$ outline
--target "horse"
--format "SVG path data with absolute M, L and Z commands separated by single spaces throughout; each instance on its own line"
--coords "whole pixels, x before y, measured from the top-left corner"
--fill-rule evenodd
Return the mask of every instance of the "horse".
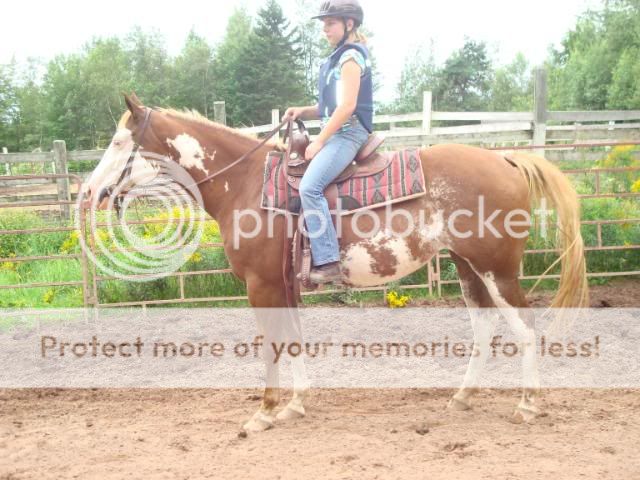
M 589 302 L 583 242 L 580 232 L 580 211 L 576 191 L 558 168 L 540 156 L 522 153 L 507 155 L 472 146 L 445 144 L 418 149 L 427 187 L 424 195 L 386 208 L 378 208 L 359 218 L 356 226 L 342 217 L 340 252 L 345 284 L 355 287 L 371 287 L 400 279 L 426 265 L 439 250 L 448 249 L 457 269 L 463 296 L 470 313 L 474 345 L 478 346 L 478 355 L 471 356 L 462 384 L 447 404 L 453 410 L 469 410 L 479 374 L 488 356 L 490 338 L 498 316 L 503 315 L 520 343 L 534 347 L 525 349 L 522 358 L 523 383 L 522 396 L 511 417 L 514 422 L 533 422 L 539 411 L 536 402 L 540 387 L 535 349 L 534 319 L 518 279 L 519 269 L 531 223 L 525 215 L 544 200 L 556 210 L 561 272 L 552 307 L 569 308 L 585 306 Z M 259 208 L 264 180 L 263 169 L 267 153 L 277 148 L 275 141 L 266 142 L 210 120 L 193 111 L 179 111 L 167 108 L 149 109 L 133 94 L 124 96 L 126 107 L 110 145 L 82 190 L 88 202 L 109 193 L 108 187 L 121 181 L 127 168 L 131 179 L 153 176 L 153 167 L 145 160 L 144 151 L 166 157 L 182 166 L 198 185 L 205 211 L 218 223 L 226 255 L 233 273 L 246 284 L 250 306 L 262 309 L 287 307 L 287 288 L 282 271 L 285 229 L 285 216 L 278 216 L 271 232 L 262 230 L 253 236 L 238 236 L 234 229 L 254 229 L 256 220 L 267 221 L 268 211 Z M 285 408 L 274 416 L 281 394 L 278 385 L 278 366 L 265 360 L 267 383 L 259 409 L 244 426 L 245 430 L 258 431 L 270 428 L 275 422 L 305 416 L 304 402 L 309 384 L 300 359 L 293 363 L 294 394 Z M 392 214 L 401 207 L 413 220 L 426 219 L 427 224 L 404 231 L 410 219 Z M 393 229 L 378 229 L 374 235 L 360 235 L 389 220 Z M 238 219 L 234 212 L 255 209 L 254 217 Z M 292 321 L 290 335 L 300 335 L 299 325 Z M 491 213 L 489 220 L 477 220 L 487 212 Z

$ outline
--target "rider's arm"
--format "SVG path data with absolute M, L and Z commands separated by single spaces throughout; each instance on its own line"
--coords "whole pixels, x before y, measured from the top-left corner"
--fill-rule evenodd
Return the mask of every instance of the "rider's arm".
M 301 112 L 299 118 L 303 120 L 313 120 L 321 118 L 319 112 L 318 104 L 309 106 L 305 107 L 301 107 Z
M 320 119 L 318 104 L 314 105 L 301 107 L 291 107 L 286 110 L 283 116 L 283 121 L 289 118 L 293 119 L 310 120 Z
M 353 114 L 357 106 L 357 101 L 360 85 L 362 68 L 352 59 L 343 64 L 341 68 L 342 94 L 342 98 L 338 98 L 338 105 L 325 126 L 315 140 L 324 143 L 345 124 L 345 123 Z

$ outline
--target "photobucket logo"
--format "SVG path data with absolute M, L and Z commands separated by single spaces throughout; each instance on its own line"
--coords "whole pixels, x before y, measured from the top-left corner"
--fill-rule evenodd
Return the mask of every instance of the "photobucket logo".
M 343 232 L 347 225 L 356 238 L 363 239 L 373 238 L 381 232 L 388 236 L 404 238 L 418 234 L 422 240 L 431 241 L 446 238 L 468 239 L 472 237 L 482 239 L 487 237 L 502 238 L 507 237 L 521 239 L 528 237 L 530 228 L 535 222 L 539 227 L 539 235 L 543 238 L 547 238 L 547 223 L 553 211 L 547 208 L 546 199 L 542 198 L 539 209 L 534 210 L 534 219 L 529 211 L 522 209 L 507 210 L 490 208 L 484 195 L 480 195 L 473 210 L 464 208 L 447 211 L 440 209 L 429 212 L 425 210 L 415 211 L 396 206 L 387 205 L 384 209 L 364 210 L 353 213 L 343 210 L 339 201 L 336 209 L 330 211 L 331 215 L 337 217 L 339 221 L 335 222 L 335 229 L 339 239 Z M 321 211 L 313 210 L 297 216 L 280 211 L 246 209 L 233 211 L 233 248 L 238 249 L 242 240 L 256 238 L 266 233 L 267 239 L 283 233 L 274 227 L 285 214 L 289 218 L 287 235 L 292 237 L 295 226 L 310 239 L 319 238 L 330 228 L 325 216 Z
M 142 157 L 133 162 L 147 161 L 142 168 L 133 167 L 130 175 L 118 185 L 99 185 L 97 191 L 108 190 L 106 211 L 119 210 L 119 214 L 98 215 L 98 206 L 104 200 L 92 194 L 89 215 L 88 243 L 81 234 L 79 241 L 88 258 L 96 265 L 100 272 L 122 280 L 143 282 L 166 276 L 176 271 L 190 259 L 199 246 L 204 231 L 204 212 L 201 194 L 188 172 L 175 162 L 149 152 L 141 152 Z M 151 213 L 143 219 L 136 212 L 134 222 L 128 223 L 127 214 L 133 204 L 134 200 L 152 206 Z M 85 201 L 84 194 L 79 192 L 76 209 L 82 208 Z M 80 229 L 80 215 L 76 215 L 76 228 Z

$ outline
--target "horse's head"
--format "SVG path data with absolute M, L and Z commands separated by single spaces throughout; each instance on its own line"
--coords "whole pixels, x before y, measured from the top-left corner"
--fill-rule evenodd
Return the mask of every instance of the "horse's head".
M 84 198 L 84 205 L 88 207 L 93 202 L 101 209 L 107 208 L 109 204 L 109 197 L 114 193 L 124 193 L 137 185 L 145 184 L 153 180 L 157 174 L 157 169 L 148 157 L 150 152 L 162 156 L 164 148 L 154 130 L 154 116 L 150 114 L 152 110 L 142 104 L 135 94 L 123 96 L 128 109 L 123 115 L 112 140 L 96 168 L 83 186 Z

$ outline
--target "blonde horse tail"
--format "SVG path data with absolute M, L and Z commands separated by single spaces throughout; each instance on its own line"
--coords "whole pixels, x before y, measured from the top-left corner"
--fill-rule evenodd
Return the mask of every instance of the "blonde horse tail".
M 517 153 L 508 155 L 508 159 L 516 166 L 528 182 L 531 200 L 534 205 L 544 205 L 545 201 L 547 206 L 556 209 L 557 215 L 557 242 L 561 251 L 559 260 L 561 264 L 560 280 L 558 290 L 551 304 L 551 308 L 578 308 L 587 307 L 589 303 L 588 285 L 584 252 L 584 245 L 580 230 L 580 206 L 577 194 L 567 177 L 554 165 L 542 157 L 526 153 Z

